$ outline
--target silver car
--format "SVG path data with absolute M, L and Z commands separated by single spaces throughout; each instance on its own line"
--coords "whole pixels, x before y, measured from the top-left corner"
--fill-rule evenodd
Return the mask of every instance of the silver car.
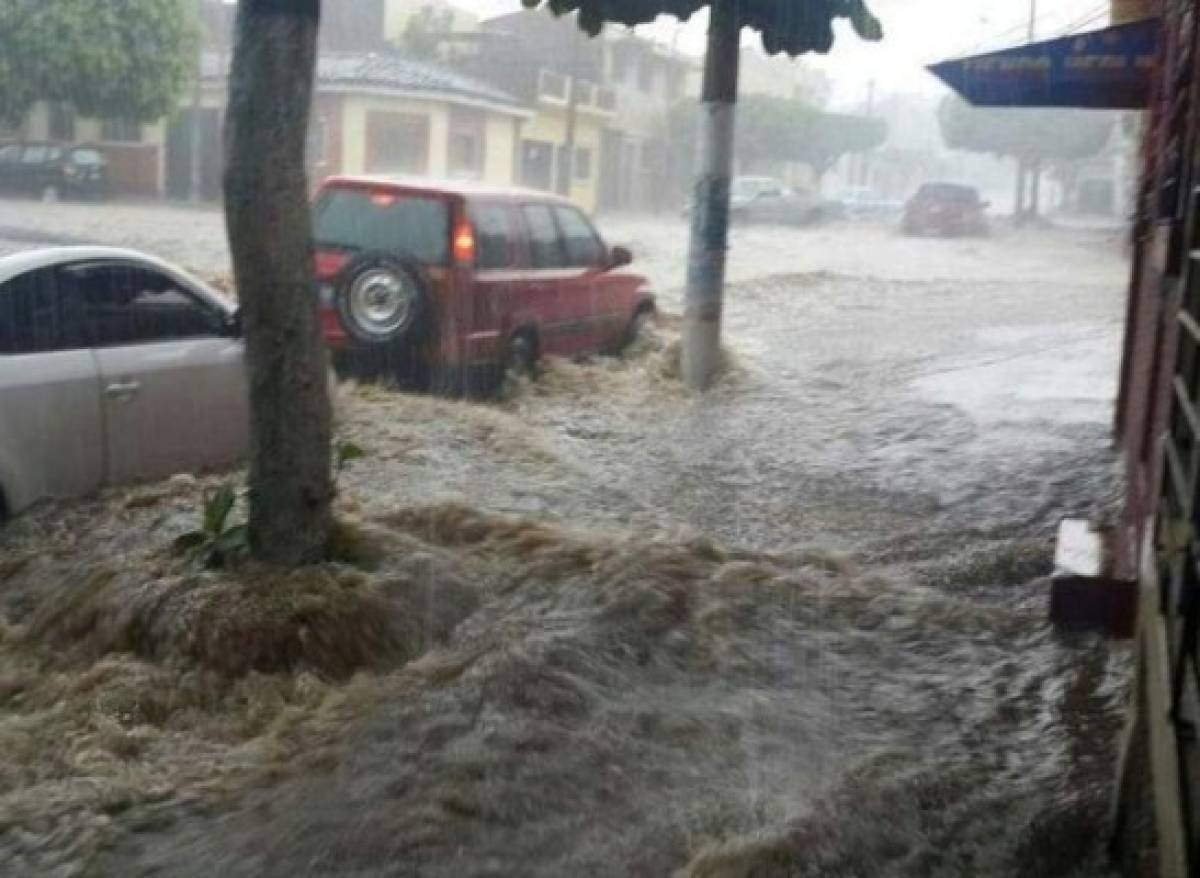
M 764 223 L 786 225 L 805 225 L 839 217 L 842 212 L 842 206 L 839 202 L 827 201 L 810 192 L 793 189 L 772 177 L 737 177 L 732 181 L 730 203 L 730 218 L 735 222 Z
M 243 346 L 236 307 L 231 301 L 201 281 L 154 257 L 128 250 L 97 247 L 72 247 L 41 250 L 0 257 L 0 518 L 16 514 L 40 498 L 84 495 L 106 485 L 161 478 L 177 473 L 227 466 L 244 455 L 248 445 L 248 407 Z

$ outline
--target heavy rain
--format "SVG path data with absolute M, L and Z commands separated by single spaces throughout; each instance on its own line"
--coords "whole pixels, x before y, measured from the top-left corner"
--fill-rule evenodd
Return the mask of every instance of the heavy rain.
M 1108 79 L 1085 102 L 1015 85 L 1004 106 L 973 106 L 971 90 L 928 66 L 1008 49 L 1046 53 L 1157 19 L 1157 3 L 886 0 L 793 4 L 780 0 L 540 5 L 508 0 L 126 0 L 0 0 L 0 875 L 39 876 L 993 876 L 1088 878 L 1169 873 L 1167 831 L 1129 824 L 1122 755 L 1139 664 L 1132 613 L 1097 623 L 1075 571 L 1062 569 L 1073 521 L 1099 542 L 1131 517 L 1120 409 L 1141 392 L 1129 364 L 1151 113 Z M 1090 589 L 1132 588 L 1110 541 Z

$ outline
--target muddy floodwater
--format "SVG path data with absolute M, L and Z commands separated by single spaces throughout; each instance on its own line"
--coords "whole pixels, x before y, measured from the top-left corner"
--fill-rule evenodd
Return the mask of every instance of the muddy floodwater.
M 338 391 L 339 431 L 368 451 L 343 477 L 341 509 L 387 532 L 465 598 L 443 644 L 395 675 L 331 744 L 320 767 L 253 784 L 216 804 L 166 796 L 148 827 L 116 826 L 77 874 L 276 875 L 752 876 L 1100 876 L 1104 823 L 1129 670 L 1126 649 L 1096 637 L 1058 635 L 1045 620 L 1052 532 L 1062 516 L 1108 517 L 1120 491 L 1110 432 L 1128 268 L 1119 231 L 1073 226 L 996 233 L 984 240 L 904 239 L 886 224 L 840 224 L 804 230 L 749 228 L 734 231 L 726 312 L 727 370 L 713 392 L 696 399 L 679 386 L 676 359 L 686 229 L 677 221 L 618 217 L 599 223 L 614 243 L 627 243 L 660 292 L 660 325 L 625 358 L 547 363 L 541 377 L 492 405 L 443 401 L 346 384 Z M 228 270 L 215 212 L 0 203 L 0 251 L 57 238 L 141 246 L 212 275 Z M 55 864 L 50 850 L 6 832 L 0 797 L 0 864 Z M 49 512 L 15 526 L 10 545 L 34 544 Z M 83 544 L 114 546 L 118 527 L 84 524 Z M 138 516 L 116 491 L 86 507 Z M 149 517 L 168 539 L 183 511 Z

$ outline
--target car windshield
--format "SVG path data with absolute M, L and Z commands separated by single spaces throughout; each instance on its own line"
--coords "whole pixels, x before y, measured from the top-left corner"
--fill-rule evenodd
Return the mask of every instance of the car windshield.
M 71 152 L 70 156 L 73 163 L 83 166 L 99 166 L 104 164 L 104 159 L 99 151 L 92 149 L 76 149 Z
M 448 260 L 449 216 L 448 204 L 445 199 L 357 188 L 331 188 L 319 199 L 314 212 L 314 235 L 317 246 L 353 250 L 381 250 L 406 254 L 427 265 L 442 265 Z

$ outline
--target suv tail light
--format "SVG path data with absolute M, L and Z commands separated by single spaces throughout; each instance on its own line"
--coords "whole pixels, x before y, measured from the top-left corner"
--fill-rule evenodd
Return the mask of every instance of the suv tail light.
M 455 229 L 452 244 L 453 257 L 456 265 L 463 267 L 470 267 L 474 265 L 476 254 L 476 243 L 474 231 L 470 223 L 463 219 Z

